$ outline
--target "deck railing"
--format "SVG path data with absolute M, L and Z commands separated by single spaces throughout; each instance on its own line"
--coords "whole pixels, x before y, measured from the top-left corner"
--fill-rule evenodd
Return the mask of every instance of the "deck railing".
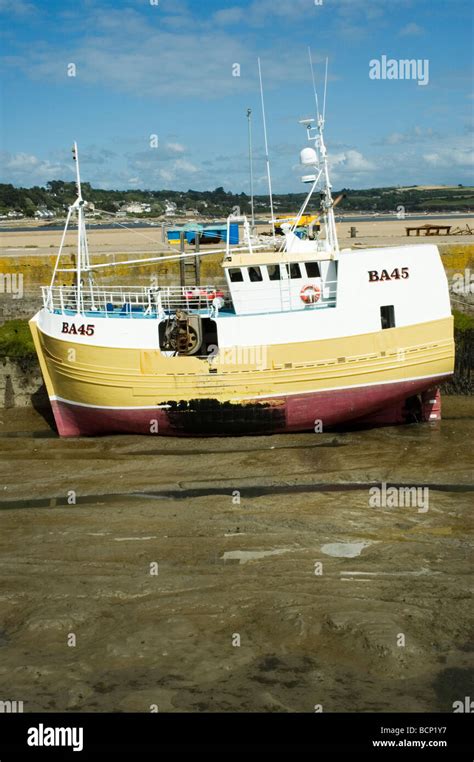
M 237 314 L 255 314 L 284 312 L 307 308 L 315 310 L 326 309 L 336 306 L 335 282 L 325 282 L 324 288 L 320 288 L 319 297 L 313 302 L 304 299 L 300 291 L 302 281 L 279 281 L 278 288 L 273 284 L 263 288 L 253 289 L 262 284 L 236 284 L 245 287 L 244 291 L 236 287 L 233 301 L 227 289 L 210 285 L 186 287 L 176 286 L 155 287 L 99 286 L 85 286 L 81 289 L 79 306 L 76 286 L 64 286 L 42 287 L 43 301 L 45 309 L 58 314 L 83 314 L 89 316 L 162 319 L 168 314 L 174 314 L 178 309 L 198 313 L 204 317 L 216 317 L 220 310 L 235 309 Z
M 193 310 L 210 315 L 225 304 L 230 302 L 228 294 L 221 287 L 209 286 L 182 287 L 178 286 L 159 287 L 85 286 L 81 289 L 79 306 L 78 301 L 77 286 L 54 286 L 52 287 L 42 287 L 43 303 L 46 309 L 63 314 L 78 313 L 99 313 L 109 317 L 161 317 L 165 314 L 180 309 Z M 221 301 L 217 302 L 217 308 L 215 300 L 219 296 Z

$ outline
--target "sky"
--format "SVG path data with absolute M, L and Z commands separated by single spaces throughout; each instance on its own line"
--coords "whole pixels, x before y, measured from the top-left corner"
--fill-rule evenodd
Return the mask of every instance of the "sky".
M 211 190 L 219 186 L 237 193 L 249 191 L 247 108 L 252 109 L 255 193 L 267 192 L 257 57 L 261 60 L 273 190 L 278 193 L 303 191 L 299 153 L 307 143 L 305 129 L 297 120 L 316 116 L 308 53 L 310 45 L 321 107 L 326 56 L 329 68 L 325 133 L 334 188 L 355 188 L 423 184 L 474 184 L 473 117 L 473 2 L 465 0 L 204 0 L 0 0 L 1 127 L 0 138 L 0 181 L 22 186 L 43 185 L 51 179 L 72 180 L 71 146 L 75 139 L 79 145 L 82 179 L 95 187 L 188 190 Z M 401 78 L 397 62 L 408 59 L 418 62 L 416 78 Z M 382 67 L 383 56 L 397 63 L 388 70 Z

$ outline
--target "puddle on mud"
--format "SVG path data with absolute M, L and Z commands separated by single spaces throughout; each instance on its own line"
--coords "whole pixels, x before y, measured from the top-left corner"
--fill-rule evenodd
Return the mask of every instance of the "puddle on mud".
M 225 552 L 221 558 L 225 562 L 229 560 L 238 561 L 241 565 L 254 560 L 259 560 L 268 556 L 280 555 L 286 553 L 291 552 L 291 549 L 273 549 L 275 550 L 260 551 L 256 551 L 234 550 Z
M 6 510 L 36 508 L 56 508 L 67 507 L 71 509 L 80 505 L 96 506 L 113 505 L 129 499 L 168 500 L 174 500 L 181 501 L 195 498 L 229 494 L 229 485 L 220 487 L 209 487 L 169 490 L 158 492 L 124 492 L 109 494 L 77 495 L 73 504 L 69 503 L 68 498 L 63 495 L 43 498 L 33 498 L 17 500 L 0 500 L 0 510 Z M 252 498 L 268 495 L 291 495 L 305 493 L 324 493 L 366 491 L 373 487 L 379 487 L 381 482 L 349 483 L 338 483 L 321 483 L 243 486 L 239 489 L 241 497 Z M 397 489 L 404 488 L 427 488 L 433 491 L 459 493 L 467 493 L 474 492 L 474 484 L 460 484 L 412 483 L 406 481 L 402 483 L 386 482 L 387 489 L 393 487 Z
M 351 558 L 360 556 L 363 550 L 374 543 L 363 541 L 364 542 L 341 543 L 332 543 L 326 544 L 321 547 L 321 552 L 327 555 L 338 558 Z

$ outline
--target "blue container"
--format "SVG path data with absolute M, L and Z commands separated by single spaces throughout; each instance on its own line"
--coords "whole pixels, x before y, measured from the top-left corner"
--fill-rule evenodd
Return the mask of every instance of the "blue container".
M 239 227 L 238 223 L 230 223 L 229 230 L 230 244 L 238 244 L 239 242 Z
M 178 244 L 179 246 L 180 238 L 180 230 L 178 229 L 169 229 L 167 232 L 167 236 L 169 243 L 173 244 L 174 245 Z
M 199 225 L 198 228 L 201 243 L 218 243 L 227 241 L 227 225 Z M 179 245 L 181 231 L 184 230 L 186 240 L 188 244 L 194 244 L 197 230 L 192 230 L 190 227 L 182 228 L 174 228 L 167 231 L 168 242 L 174 245 Z M 230 244 L 235 245 L 239 243 L 239 227 L 238 223 L 230 223 L 229 230 Z

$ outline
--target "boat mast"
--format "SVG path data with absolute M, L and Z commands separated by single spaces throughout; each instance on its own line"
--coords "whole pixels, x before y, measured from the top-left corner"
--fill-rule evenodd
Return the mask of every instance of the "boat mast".
M 83 274 L 87 272 L 91 294 L 91 304 L 94 308 L 93 281 L 93 275 L 90 266 L 89 252 L 86 232 L 84 207 L 87 205 L 82 196 L 82 189 L 80 173 L 79 157 L 77 143 L 74 142 L 72 152 L 76 167 L 76 185 L 77 197 L 73 204 L 70 208 L 70 212 L 76 209 L 77 219 L 77 248 L 76 275 L 77 313 L 81 312 L 83 286 L 82 280 Z
M 276 243 L 275 236 L 275 223 L 273 205 L 272 187 L 268 146 L 265 110 L 262 79 L 260 58 L 258 58 L 258 65 L 260 85 L 261 102 L 262 110 L 262 115 L 264 132 L 265 152 L 267 172 L 267 177 L 269 190 L 270 206 L 273 242 L 274 247 Z
M 323 193 L 321 204 L 325 221 L 327 244 L 327 248 L 339 254 L 339 247 L 336 228 L 334 212 L 334 202 L 332 196 L 332 187 L 329 174 L 329 167 L 327 151 L 324 140 L 324 135 L 328 71 L 328 59 L 326 56 L 323 108 L 322 115 L 319 111 L 319 107 L 310 47 L 308 48 L 316 110 L 316 128 L 312 127 L 307 119 L 308 140 L 313 141 L 319 152 L 322 166 L 322 172 L 324 180 Z
M 73 159 L 76 164 L 76 185 L 77 197 L 72 207 L 76 209 L 77 217 L 77 250 L 76 273 L 77 314 L 81 313 L 82 288 L 81 277 L 82 279 L 83 238 L 84 234 L 83 223 L 83 208 L 84 202 L 82 196 L 82 192 L 80 176 L 80 168 L 77 144 L 75 141 L 72 150 Z
M 255 227 L 254 204 L 253 179 L 253 164 L 252 141 L 252 130 L 251 121 L 252 109 L 248 108 L 247 110 L 248 128 L 249 154 L 249 161 L 250 183 L 251 207 L 251 231 L 253 235 Z
M 323 130 L 324 132 L 324 118 L 321 116 L 318 125 L 318 142 L 320 154 L 323 166 L 324 184 L 323 193 L 324 195 L 321 203 L 326 220 L 326 230 L 329 248 L 339 253 L 339 248 L 337 236 L 334 212 L 334 203 L 331 190 L 332 186 L 330 181 L 327 151 L 324 141 Z

